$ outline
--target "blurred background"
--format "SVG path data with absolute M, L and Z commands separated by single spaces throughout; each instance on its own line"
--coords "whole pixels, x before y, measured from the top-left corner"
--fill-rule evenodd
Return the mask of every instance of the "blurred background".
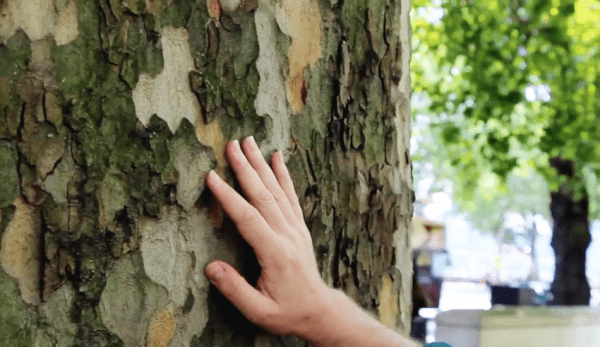
M 473 1 L 467 0 L 412 0 L 413 52 L 411 66 L 413 118 L 411 148 L 416 199 L 413 243 L 415 266 L 415 317 L 414 334 L 426 336 L 426 343 L 435 340 L 433 318 L 441 311 L 456 309 L 489 310 L 496 305 L 553 306 L 579 306 L 600 307 L 600 144 L 600 77 L 600 0 L 552 0 Z

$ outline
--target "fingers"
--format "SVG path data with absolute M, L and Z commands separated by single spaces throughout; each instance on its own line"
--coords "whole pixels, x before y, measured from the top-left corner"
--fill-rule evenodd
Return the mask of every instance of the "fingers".
M 243 145 L 244 152 L 250 164 L 255 170 L 265 186 L 272 194 L 280 209 L 286 219 L 290 225 L 298 226 L 298 220 L 293 211 L 288 197 L 282 188 L 271 168 L 267 163 L 253 137 L 249 137 L 244 140 Z
M 277 304 L 271 299 L 266 297 L 248 283 L 233 267 L 226 263 L 220 261 L 216 261 L 208 265 L 205 270 L 205 274 L 223 295 L 233 304 L 252 322 L 259 325 L 264 325 L 268 323 L 268 319 L 277 309 Z
M 278 232 L 288 229 L 289 225 L 283 215 L 272 193 L 268 190 L 258 174 L 250 164 L 241 149 L 237 140 L 229 144 L 227 149 L 231 167 L 232 167 L 243 190 L 251 203 L 260 213 L 264 219 L 272 229 Z
M 272 165 L 274 173 L 279 184 L 286 195 L 290 205 L 296 217 L 299 221 L 303 223 L 304 219 L 301 206 L 300 206 L 298 197 L 296 193 L 290 176 L 284 161 L 283 156 L 281 152 L 276 152 L 273 156 L 272 161 Z
M 275 251 L 279 249 L 277 236 L 255 208 L 251 205 L 212 170 L 207 176 L 207 181 L 209 188 L 215 197 L 221 204 L 226 212 L 237 226 L 240 233 L 253 249 L 257 255 L 258 259 L 270 259 Z

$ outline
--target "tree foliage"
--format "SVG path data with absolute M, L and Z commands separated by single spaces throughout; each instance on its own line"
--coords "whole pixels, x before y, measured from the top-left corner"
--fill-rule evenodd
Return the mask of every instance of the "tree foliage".
M 503 194 L 509 190 L 507 178 L 533 170 L 543 178 L 554 191 L 563 182 L 549 163 L 550 158 L 558 157 L 575 161 L 579 180 L 572 187 L 578 196 L 589 195 L 591 217 L 598 217 L 600 192 L 597 181 L 600 176 L 600 125 L 599 119 L 600 85 L 600 0 L 523 0 L 501 1 L 447 0 L 438 3 L 444 14 L 440 21 L 432 21 L 432 11 L 437 5 L 428 0 L 414 0 L 412 69 L 413 91 L 428 101 L 424 108 L 431 115 L 432 133 L 445 147 L 444 159 L 450 168 L 458 200 L 471 201 L 479 192 Z

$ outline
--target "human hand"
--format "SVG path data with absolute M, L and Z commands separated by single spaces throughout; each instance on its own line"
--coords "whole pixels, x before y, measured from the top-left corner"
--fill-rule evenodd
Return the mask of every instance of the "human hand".
M 226 150 L 230 163 L 247 198 L 248 202 L 213 171 L 207 175 L 207 185 L 226 212 L 238 227 L 240 233 L 253 248 L 262 270 L 255 289 L 230 265 L 221 261 L 214 261 L 206 267 L 205 273 L 214 285 L 252 322 L 276 334 L 305 337 L 312 336 L 329 301 L 331 291 L 320 277 L 315 259 L 311 237 L 304 221 L 301 208 L 281 152 L 274 153 L 270 169 L 254 140 L 251 136 L 245 139 L 242 152 L 238 140 L 228 143 Z

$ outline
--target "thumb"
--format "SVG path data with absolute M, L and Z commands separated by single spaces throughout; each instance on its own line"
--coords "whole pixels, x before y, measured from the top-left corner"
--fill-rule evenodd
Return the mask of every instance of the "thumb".
M 219 261 L 214 261 L 206 267 L 205 272 L 208 278 L 227 299 L 241 311 L 244 316 L 254 323 L 260 325 L 265 324 L 266 317 L 272 316 L 271 314 L 277 308 L 276 303 L 262 294 L 248 283 L 245 278 L 240 275 L 238 271 L 229 264 Z

